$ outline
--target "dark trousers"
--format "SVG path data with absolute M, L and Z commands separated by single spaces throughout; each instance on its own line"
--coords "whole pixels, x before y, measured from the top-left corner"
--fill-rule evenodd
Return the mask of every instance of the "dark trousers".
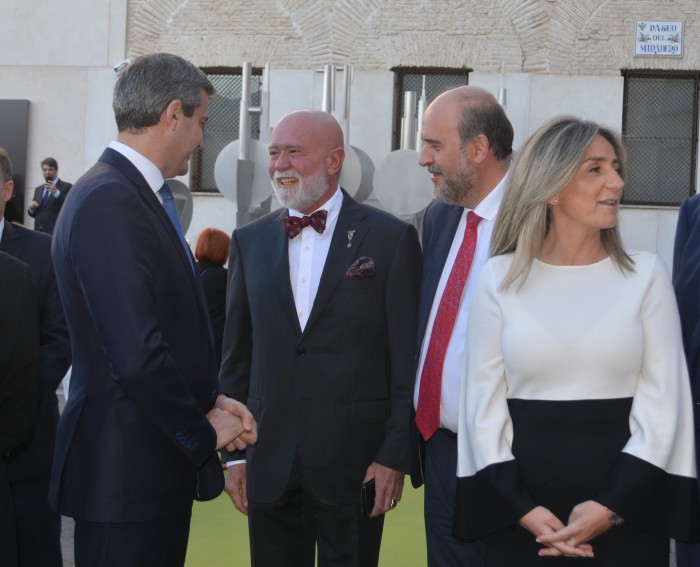
M 76 519 L 74 536 L 75 554 L 75 567 L 184 567 L 188 541 L 191 512 L 186 515 L 159 521 L 124 523 L 108 523 L 90 522 Z
M 4 458 L 0 454 L 0 562 L 3 566 L 14 567 L 18 566 L 18 560 L 14 510 L 6 464 Z
M 484 542 L 465 542 L 455 539 L 452 535 L 456 493 L 457 457 L 457 441 L 455 433 L 441 429 L 425 444 L 424 499 L 424 507 L 428 560 L 428 567 L 484 567 Z
M 48 493 L 50 478 L 50 473 L 30 478 L 10 481 L 14 503 L 19 553 L 19 567 L 63 567 L 60 538 L 61 534 L 61 516 L 52 510 L 48 503 Z
M 688 543 L 676 542 L 676 563 L 677 567 L 700 567 L 700 543 Z
M 313 498 L 302 481 L 297 466 L 288 488 L 280 500 L 270 503 L 262 503 L 249 500 L 248 514 L 252 567 L 313 567 L 316 547 L 318 552 L 318 567 L 376 567 L 378 563 L 384 517 L 368 518 L 361 513 L 359 501 L 360 488 L 358 484 L 358 502 L 339 506 L 326 505 Z

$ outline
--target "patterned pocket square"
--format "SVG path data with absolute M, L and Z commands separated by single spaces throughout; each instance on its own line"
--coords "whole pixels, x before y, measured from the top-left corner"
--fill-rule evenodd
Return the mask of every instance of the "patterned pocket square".
M 344 279 L 364 278 L 369 277 L 374 277 L 376 273 L 375 264 L 373 260 L 366 256 L 362 256 L 355 261 L 348 269 L 345 274 Z

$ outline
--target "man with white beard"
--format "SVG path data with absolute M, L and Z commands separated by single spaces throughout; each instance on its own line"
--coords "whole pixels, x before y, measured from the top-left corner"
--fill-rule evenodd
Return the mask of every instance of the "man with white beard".
M 355 202 L 338 184 L 344 157 L 343 132 L 331 114 L 315 111 L 297 111 L 283 117 L 273 131 L 269 145 L 269 171 L 276 197 L 285 207 L 233 232 L 229 265 L 228 303 L 220 384 L 222 390 L 246 402 L 258 421 L 258 442 L 244 454 L 225 456 L 228 469 L 226 489 L 237 509 L 249 517 L 252 563 L 256 567 L 313 567 L 316 551 L 319 566 L 371 567 L 378 564 L 384 514 L 398 505 L 409 464 L 408 432 L 421 257 L 416 229 L 386 212 Z M 363 511 L 361 500 L 363 483 L 375 490 L 374 501 Z

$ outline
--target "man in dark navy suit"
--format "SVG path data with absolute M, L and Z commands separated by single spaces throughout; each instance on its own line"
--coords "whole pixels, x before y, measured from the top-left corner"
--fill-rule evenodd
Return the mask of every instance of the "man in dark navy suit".
M 428 108 L 423 118 L 422 129 L 423 146 L 418 163 L 430 172 L 435 200 L 429 206 L 424 217 L 422 245 L 425 258 L 420 300 L 417 349 L 417 369 L 414 399 L 416 414 L 412 429 L 412 482 L 415 487 L 425 484 L 425 519 L 429 567 L 477 567 L 483 564 L 481 544 L 461 542 L 452 537 L 457 468 L 457 423 L 460 380 L 466 362 L 464 349 L 470 301 L 480 268 L 489 256 L 490 238 L 503 191 L 512 149 L 513 131 L 505 112 L 490 93 L 478 87 L 468 86 L 453 89 L 439 96 Z M 459 288 L 444 296 L 460 298 L 449 322 L 441 311 L 443 294 L 462 266 L 466 275 Z M 461 248 L 468 246 L 469 218 L 475 215 L 477 222 L 470 266 L 463 267 Z
M 284 207 L 232 233 L 221 389 L 248 404 L 260 426 L 258 444 L 249 447 L 243 462 L 230 461 L 226 489 L 240 512 L 248 513 L 253 567 L 314 567 L 314 547 L 318 547 L 318 567 L 376 567 L 383 529 L 383 514 L 398 504 L 409 465 L 408 432 L 421 253 L 415 228 L 389 214 L 355 201 L 337 185 L 344 158 L 343 131 L 330 113 L 298 110 L 283 117 L 274 128 L 269 145 L 269 170 L 276 196 Z M 361 484 L 372 481 L 377 495 L 366 516 L 361 507 Z
M 672 278 L 680 313 L 683 339 L 690 379 L 695 411 L 695 425 L 696 457 L 700 466 L 700 195 L 686 199 L 680 208 L 676 231 L 672 272 Z M 677 542 L 676 555 L 678 567 L 700 567 L 700 543 L 690 544 Z
M 40 386 L 39 399 L 39 414 L 31 435 L 12 455 L 8 462 L 8 471 L 10 478 L 16 516 L 19 551 L 19 564 L 23 567 L 63 567 L 60 542 L 61 518 L 48 504 L 48 494 L 51 466 L 59 414 L 56 390 L 69 368 L 71 358 L 70 343 L 51 258 L 51 236 L 1 220 L 3 209 L 13 192 L 11 157 L 0 147 L 0 182 L 3 190 L 0 199 L 0 251 L 10 254 L 28 265 L 39 293 L 40 307 L 41 357 L 38 372 Z
M 204 73 L 180 57 L 160 53 L 139 57 L 122 72 L 115 85 L 113 104 L 119 134 L 94 165 L 74 186 L 64 205 L 54 233 L 52 255 L 73 347 L 73 362 L 69 400 L 60 418 L 49 501 L 65 515 L 75 518 L 75 558 L 77 566 L 175 567 L 184 565 L 193 497 L 204 501 L 218 495 L 223 488 L 223 474 L 216 450 L 235 441 L 240 448 L 255 440 L 255 423 L 244 405 L 218 394 L 215 352 L 203 289 L 179 222 L 173 196 L 164 179 L 186 174 L 191 154 L 201 145 L 213 86 Z
M 27 212 L 34 220 L 34 229 L 48 234 L 52 234 L 60 211 L 72 184 L 58 178 L 58 163 L 53 157 L 47 157 L 41 163 L 45 183 L 35 188 L 33 200 L 30 204 Z

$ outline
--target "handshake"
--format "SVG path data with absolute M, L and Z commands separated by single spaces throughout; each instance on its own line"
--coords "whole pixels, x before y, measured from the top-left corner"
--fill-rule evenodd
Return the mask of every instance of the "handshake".
M 214 408 L 207 413 L 207 418 L 216 432 L 217 438 L 216 451 L 225 447 L 228 451 L 243 450 L 250 444 L 254 444 L 257 440 L 257 425 L 252 414 L 244 404 L 220 394 L 216 401 Z

